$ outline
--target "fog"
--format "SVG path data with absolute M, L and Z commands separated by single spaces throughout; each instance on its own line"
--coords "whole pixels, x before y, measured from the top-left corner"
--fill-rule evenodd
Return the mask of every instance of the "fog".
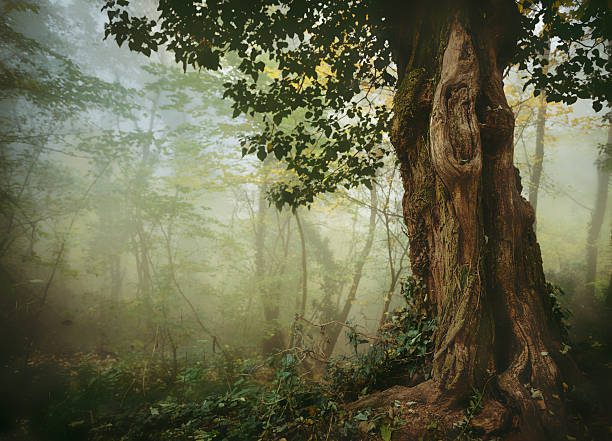
M 210 390 L 223 389 L 245 365 L 256 366 L 294 345 L 311 352 L 313 366 L 329 358 L 368 351 L 368 339 L 355 341 L 355 335 L 375 336 L 392 311 L 406 304 L 400 289 L 410 275 L 409 247 L 402 220 L 402 182 L 394 157 L 388 157 L 371 191 L 364 187 L 325 194 L 308 207 L 277 209 L 266 193 L 277 182 L 291 179 L 281 161 L 242 155 L 241 140 L 263 124 L 259 117 L 234 116 L 230 100 L 222 98 L 222 83 L 239 78 L 230 60 L 221 72 L 182 70 L 164 50 L 145 57 L 104 38 L 104 18 L 97 3 L 66 0 L 42 2 L 33 10 L 18 7 L 2 12 L 1 178 L 0 247 L 2 388 L 5 392 L 2 426 L 13 436 L 20 431 L 14 421 L 33 420 L 48 410 L 50 393 L 61 394 L 63 366 L 69 378 L 80 379 L 85 365 L 101 372 L 110 365 L 132 373 L 120 381 L 113 399 L 126 407 L 134 395 L 146 395 L 149 403 L 171 391 L 169 377 L 188 384 L 190 374 L 208 376 Z M 579 341 L 599 342 L 592 305 L 609 297 L 612 263 L 610 195 L 603 199 L 605 213 L 597 239 L 595 279 L 587 280 L 587 242 L 598 195 L 598 162 L 602 145 L 608 143 L 610 127 L 604 120 L 607 108 L 595 114 L 589 101 L 581 100 L 571 106 L 549 103 L 546 121 L 542 178 L 538 184 L 537 233 L 547 280 L 560 288 L 559 301 L 566 311 L 570 334 Z M 505 79 L 507 97 L 516 115 L 515 164 L 520 171 L 525 199 L 533 185 L 538 100 L 515 69 Z M 76 413 L 41 417 L 40 427 L 97 424 L 89 403 Z M 27 369 L 43 365 L 49 374 L 33 374 Z M 39 439 L 62 439 L 49 431 Z

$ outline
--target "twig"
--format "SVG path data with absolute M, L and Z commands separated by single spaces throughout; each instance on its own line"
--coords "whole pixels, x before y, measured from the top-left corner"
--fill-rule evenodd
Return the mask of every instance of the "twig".
M 300 315 L 297 315 L 296 318 L 305 322 L 313 326 L 318 328 L 323 329 L 330 325 L 336 325 L 348 328 L 352 331 L 370 340 L 374 341 L 378 341 L 382 340 L 381 338 L 369 335 L 356 329 L 356 326 L 349 325 L 348 323 L 342 322 L 335 320 L 330 321 L 320 324 L 311 321 Z
M 330 420 L 330 422 L 326 438 L 326 441 L 328 440 L 330 435 L 333 421 L 334 417 L 334 416 L 332 413 Z

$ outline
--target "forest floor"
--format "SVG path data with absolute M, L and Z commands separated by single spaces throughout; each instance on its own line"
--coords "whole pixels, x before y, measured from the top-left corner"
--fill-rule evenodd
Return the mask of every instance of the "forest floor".
M 397 384 L 408 385 L 428 377 L 432 334 L 436 324 L 405 309 L 395 314 L 393 323 L 378 342 L 364 351 L 355 350 L 355 355 L 336 359 L 329 363 L 323 376 L 315 380 L 304 367 L 306 350 L 283 351 L 272 357 L 243 358 L 244 349 L 227 350 L 222 354 L 202 355 L 188 362 L 159 357 L 151 358 L 150 351 L 121 357 L 111 353 L 76 353 L 60 357 L 39 352 L 31 354 L 25 364 L 17 359 L 4 365 L 0 373 L 0 386 L 3 391 L 3 399 L 0 405 L 0 441 L 60 441 L 84 440 L 105 441 L 252 440 L 298 441 L 303 440 L 392 440 L 394 431 L 407 424 L 396 410 L 411 403 L 395 403 L 388 409 L 368 409 L 348 410 L 346 405 L 372 392 Z M 572 434 L 567 436 L 568 440 L 598 441 L 612 439 L 612 352 L 608 345 L 591 338 L 572 347 L 571 353 L 584 373 L 584 381 L 578 386 L 569 385 Z M 481 439 L 468 425 L 445 439 L 470 440 Z M 466 402 L 466 417 L 479 410 Z M 355 334 L 353 340 L 356 350 L 363 341 Z M 439 433 L 432 422 L 431 433 L 436 440 Z

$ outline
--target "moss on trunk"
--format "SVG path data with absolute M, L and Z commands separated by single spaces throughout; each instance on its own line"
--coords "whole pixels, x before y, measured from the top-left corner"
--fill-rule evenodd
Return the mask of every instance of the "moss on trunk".
M 504 95 L 501 74 L 515 41 L 514 28 L 519 16 L 513 1 L 501 0 L 473 5 L 456 3 L 443 14 L 421 7 L 422 17 L 404 16 L 408 30 L 398 33 L 398 38 L 410 38 L 398 45 L 398 66 L 404 67 L 394 102 L 394 116 L 391 139 L 400 161 L 404 188 L 404 216 L 410 242 L 410 258 L 414 277 L 422 279 L 427 287 L 416 303 L 426 314 L 439 317 L 431 380 L 411 388 L 397 387 L 364 400 L 363 405 L 380 405 L 397 399 L 417 402 L 409 427 L 398 431 L 393 439 L 415 439 L 427 432 L 426 428 L 433 419 L 450 434 L 464 410 L 465 402 L 474 388 L 486 389 L 482 412 L 470 419 L 470 426 L 481 436 L 501 436 L 505 439 L 532 440 L 556 439 L 565 436 L 565 411 L 561 373 L 559 367 L 560 332 L 553 320 L 552 308 L 543 274 L 540 252 L 533 229 L 534 212 L 521 195 L 520 179 L 513 165 L 513 141 L 514 119 Z M 402 18 L 398 13 L 396 27 Z

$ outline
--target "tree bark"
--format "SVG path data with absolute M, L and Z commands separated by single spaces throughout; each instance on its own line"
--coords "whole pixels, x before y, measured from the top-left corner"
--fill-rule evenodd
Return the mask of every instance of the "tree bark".
M 391 138 L 400 162 L 405 193 L 403 203 L 404 215 L 410 242 L 410 258 L 414 277 L 422 280 L 426 287 L 415 301 L 425 314 L 438 317 L 431 379 L 412 388 L 396 387 L 363 401 L 363 405 L 376 405 L 397 399 L 417 402 L 412 409 L 418 416 L 408 428 L 397 431 L 397 439 L 417 439 L 432 419 L 452 433 L 454 424 L 465 415 L 465 400 L 474 388 L 485 390 L 484 410 L 471 421 L 472 428 L 481 436 L 517 440 L 546 440 L 564 438 L 565 409 L 559 367 L 560 331 L 552 316 L 552 307 L 542 268 L 540 250 L 533 231 L 534 211 L 522 197 L 520 179 L 513 163 L 514 116 L 504 97 L 502 75 L 515 44 L 520 17 L 513 0 L 499 0 L 488 2 L 449 2 L 443 13 L 439 4 L 411 6 L 408 14 L 394 13 L 396 60 L 399 71 Z

